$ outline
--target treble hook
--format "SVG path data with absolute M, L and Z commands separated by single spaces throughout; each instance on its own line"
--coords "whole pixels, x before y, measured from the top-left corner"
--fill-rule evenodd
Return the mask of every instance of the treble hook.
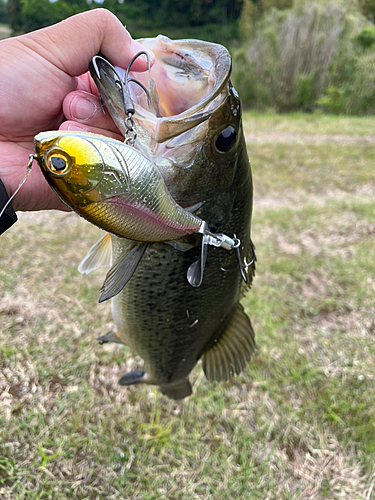
M 207 247 L 210 245 L 223 248 L 227 250 L 234 250 L 236 261 L 241 273 L 241 276 L 245 283 L 248 284 L 248 279 L 247 268 L 256 260 L 254 248 L 251 244 L 252 253 L 252 257 L 251 263 L 241 262 L 240 248 L 241 242 L 234 233 L 233 238 L 232 238 L 222 233 L 212 233 L 207 228 L 206 223 L 204 223 L 199 231 L 203 234 L 201 250 L 201 255 L 199 259 L 191 264 L 187 272 L 187 277 L 188 281 L 192 286 L 199 287 L 203 280 L 204 270 L 207 258 Z M 221 269 L 225 272 L 230 270 Z
M 236 261 L 241 273 L 242 278 L 247 285 L 249 281 L 248 278 L 248 268 L 254 263 L 256 259 L 255 250 L 253 245 L 250 241 L 250 243 L 252 254 L 252 260 L 248 263 L 247 264 L 245 257 L 244 259 L 244 263 L 241 262 L 241 257 L 239 245 L 235 248 L 235 255 Z M 235 239 L 235 234 L 234 237 Z
M 129 78 L 129 72 L 133 63 L 134 63 L 136 59 L 142 55 L 145 55 L 147 60 L 148 72 L 150 73 L 151 69 L 150 64 L 150 59 L 149 54 L 145 51 L 140 51 L 134 56 L 127 67 L 124 79 L 124 83 L 127 89 L 130 101 L 131 101 L 130 95 L 127 87 L 129 82 L 131 82 L 135 83 L 141 87 L 144 91 L 147 97 L 148 106 L 150 107 L 151 105 L 151 99 L 149 93 L 147 89 L 142 83 L 135 79 L 131 78 Z M 128 115 L 127 110 L 125 109 L 126 115 L 127 113 Z M 133 115 L 135 111 L 134 109 L 133 113 Z
M 129 78 L 129 72 L 132 65 L 136 59 L 142 55 L 146 55 L 148 70 L 150 73 L 150 58 L 147 52 L 141 51 L 135 55 L 130 62 L 126 70 L 124 80 L 122 80 L 115 68 L 111 63 L 100 54 L 96 56 L 94 56 L 91 62 L 90 73 L 94 70 L 98 79 L 101 79 L 101 71 L 98 66 L 98 60 L 102 61 L 109 68 L 112 73 L 112 78 L 115 84 L 121 93 L 125 115 L 125 122 L 126 132 L 125 143 L 133 145 L 137 135 L 134 126 L 134 122 L 132 118 L 135 112 L 134 104 L 130 95 L 128 84 L 131 82 L 135 83 L 140 86 L 145 93 L 147 97 L 148 106 L 151 107 L 151 99 L 147 88 L 139 81 L 133 78 Z M 102 102 L 100 97 L 100 103 L 102 110 Z
M 246 261 L 245 257 L 243 260 L 244 262 L 241 261 L 240 246 L 241 245 L 238 245 L 234 248 L 235 252 L 235 256 L 237 265 L 240 270 L 242 279 L 243 279 L 246 284 L 248 284 L 248 269 L 256 260 L 255 248 L 251 241 L 250 240 L 250 245 L 252 254 L 252 258 L 250 262 L 246 262 Z M 234 269 L 228 269 L 222 268 L 220 269 L 224 272 L 231 272 L 235 271 L 235 267 Z M 236 238 L 235 236 L 234 234 L 234 238 Z

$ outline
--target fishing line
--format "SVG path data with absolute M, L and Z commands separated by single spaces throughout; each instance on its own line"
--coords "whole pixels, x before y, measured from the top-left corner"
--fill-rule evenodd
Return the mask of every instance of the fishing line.
M 0 213 L 0 218 L 1 218 L 3 214 L 15 196 L 19 191 L 23 185 L 26 181 L 31 171 L 32 167 L 32 163 L 35 158 L 36 160 L 36 155 L 32 154 L 29 155 L 29 160 L 28 164 L 26 168 L 26 174 L 22 181 L 20 183 L 17 188 L 13 194 L 8 200 L 2 209 Z

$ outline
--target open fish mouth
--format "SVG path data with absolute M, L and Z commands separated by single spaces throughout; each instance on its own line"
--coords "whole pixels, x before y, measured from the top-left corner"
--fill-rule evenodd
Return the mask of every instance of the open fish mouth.
M 231 69 L 231 59 L 227 50 L 222 46 L 196 40 L 185 40 L 173 41 L 166 37 L 159 35 L 158 37 L 139 40 L 146 50 L 152 51 L 155 56 L 155 62 L 149 73 L 131 73 L 131 77 L 142 83 L 145 87 L 149 86 L 149 78 L 156 84 L 151 89 L 151 106 L 149 107 L 144 92 L 130 83 L 131 94 L 134 101 L 138 120 L 148 119 L 156 123 L 155 139 L 158 143 L 182 133 L 182 128 L 188 130 L 208 118 L 211 114 L 220 104 L 225 96 L 221 94 L 229 78 Z
M 135 112 L 134 117 L 138 138 L 135 147 L 164 169 L 171 165 L 177 165 L 182 168 L 190 167 L 209 130 L 209 119 L 225 100 L 227 96 L 227 87 L 231 70 L 231 57 L 226 48 L 220 45 L 196 40 L 171 40 L 164 36 L 139 40 L 146 52 L 152 51 L 155 56 L 155 62 L 149 72 L 129 72 L 130 82 L 124 82 L 128 88 Z M 95 68 L 91 65 L 91 74 L 98 88 L 103 102 L 120 131 L 125 135 L 126 131 L 125 121 L 127 117 L 125 113 L 122 93 L 115 81 L 118 77 L 123 81 L 126 77 L 126 70 L 116 67 L 114 73 L 107 61 L 99 57 L 95 63 Z M 138 82 L 148 91 L 147 96 L 142 88 L 131 80 Z

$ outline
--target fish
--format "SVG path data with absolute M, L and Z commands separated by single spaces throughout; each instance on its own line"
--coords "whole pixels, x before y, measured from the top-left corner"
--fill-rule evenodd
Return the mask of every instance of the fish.
M 254 278 L 256 257 L 251 237 L 253 187 L 251 171 L 242 127 L 240 99 L 230 80 L 231 58 L 226 48 L 220 45 L 197 40 L 173 40 L 160 36 L 139 40 L 145 50 L 154 52 L 155 62 L 149 73 L 130 73 L 130 77 L 147 89 L 147 94 L 133 82 L 127 83 L 134 106 L 134 127 L 138 136 L 131 147 L 161 174 L 167 192 L 184 213 L 195 217 L 191 233 L 162 240 L 153 237 L 151 228 L 149 240 L 137 241 L 112 230 L 103 220 L 89 220 L 108 232 L 92 247 L 80 265 L 80 272 L 90 272 L 103 264 L 112 266 L 106 278 L 111 284 L 107 289 L 116 329 L 98 338 L 101 343 L 112 342 L 125 344 L 145 361 L 143 368 L 123 375 L 119 381 L 120 385 L 146 384 L 157 385 L 163 394 L 172 399 L 183 399 L 193 393 L 188 376 L 201 358 L 204 373 L 209 381 L 227 381 L 245 368 L 255 349 L 255 337 L 251 322 L 240 301 Z M 128 112 L 124 104 L 123 85 L 118 85 L 118 77 L 126 73 L 98 58 L 91 67 L 91 73 L 98 88 L 102 102 L 122 134 L 126 137 Z M 126 286 L 119 286 L 122 275 L 126 275 Z M 67 189 L 74 192 L 76 184 L 72 181 Z M 62 155 L 66 153 L 62 141 L 59 145 Z M 207 231 L 199 232 L 202 220 Z M 222 241 L 231 240 L 227 247 Z M 127 161 L 129 172 L 133 166 Z M 52 173 L 45 172 L 47 179 Z
M 115 235 L 135 241 L 130 251 L 120 259 L 110 271 L 103 286 L 99 302 L 112 298 L 122 290 L 134 273 L 147 248 L 146 242 L 165 242 L 180 250 L 186 250 L 191 248 L 190 244 L 178 242 L 181 237 L 195 233 L 203 233 L 201 259 L 191 265 L 187 272 L 188 281 L 194 286 L 199 286 L 203 278 L 207 245 L 222 246 L 228 249 L 236 249 L 237 240 L 224 235 L 211 233 L 207 228 L 206 222 L 180 206 L 172 198 L 159 171 L 153 163 L 132 147 L 110 138 L 92 133 L 49 131 L 40 133 L 34 137 L 35 152 L 31 159 L 36 159 L 47 181 L 59 197 L 78 214 L 95 225 Z M 93 247 L 79 269 L 87 273 L 87 261 L 90 261 L 90 273 L 92 269 L 91 257 L 98 253 L 98 247 L 104 247 L 101 239 L 99 244 Z
M 78 132 L 49 131 L 40 133 L 34 137 L 35 157 L 48 183 L 63 201 L 81 216 L 93 224 L 118 236 L 138 241 L 150 242 L 171 240 L 203 230 L 203 221 L 178 205 L 171 196 L 158 169 L 146 158 L 132 147 L 115 140 L 97 134 Z

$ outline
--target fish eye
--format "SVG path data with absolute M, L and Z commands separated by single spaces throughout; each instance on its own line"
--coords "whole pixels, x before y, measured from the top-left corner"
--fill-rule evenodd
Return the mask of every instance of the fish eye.
M 71 158 L 66 154 L 62 152 L 54 152 L 48 156 L 47 161 L 47 165 L 50 171 L 55 174 L 59 175 L 67 173 L 71 166 Z
M 214 140 L 214 145 L 217 152 L 222 154 L 227 152 L 233 147 L 236 142 L 237 134 L 236 130 L 232 126 L 228 126 L 217 135 Z

